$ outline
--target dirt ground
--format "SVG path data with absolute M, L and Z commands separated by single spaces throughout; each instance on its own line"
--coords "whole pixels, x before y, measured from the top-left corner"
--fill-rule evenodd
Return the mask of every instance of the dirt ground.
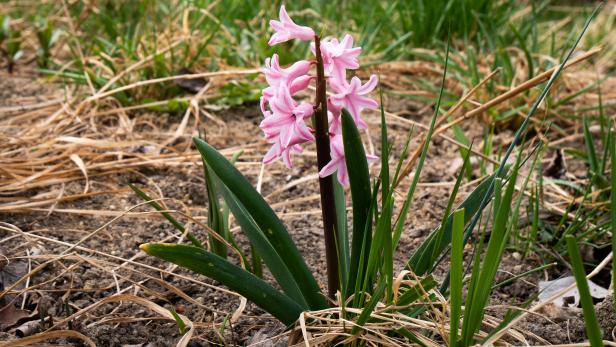
M 238 320 L 230 323 L 229 318 L 240 306 L 239 298 L 208 284 L 216 284 L 205 278 L 161 262 L 138 251 L 139 244 L 163 240 L 174 243 L 181 237 L 171 225 L 145 205 L 123 214 L 141 202 L 127 186 L 130 182 L 145 187 L 154 195 L 165 197 L 169 208 L 185 211 L 201 221 L 205 220 L 207 203 L 201 167 L 192 149 L 193 156 L 181 162 L 159 162 L 96 175 L 96 171 L 89 173 L 89 195 L 83 196 L 85 180 L 81 179 L 29 189 L 20 193 L 25 199 L 48 192 L 79 197 L 32 208 L 0 209 L 0 253 L 5 259 L 0 273 L 3 287 L 9 289 L 17 279 L 29 273 L 28 281 L 21 282 L 2 298 L 5 308 L 0 313 L 0 340 L 7 341 L 48 329 L 69 329 L 82 333 L 101 346 L 173 346 L 181 336 L 177 325 L 144 306 L 129 300 L 106 303 L 94 308 L 88 308 L 118 293 L 134 295 L 187 316 L 197 327 L 190 346 L 217 344 L 258 345 L 267 346 L 285 344 L 284 327 L 262 311 L 249 303 Z M 308 146 L 304 153 L 294 158 L 295 167 L 288 171 L 280 162 L 266 167 L 262 182 L 262 194 L 271 202 L 289 229 L 295 242 L 321 285 L 325 290 L 325 268 L 317 183 L 316 178 L 304 179 L 316 173 L 314 148 Z M 398 271 L 424 237 L 438 225 L 457 172 L 460 155 L 457 146 L 437 137 L 432 144 L 408 223 L 396 257 Z M 201 121 L 209 142 L 216 147 L 228 149 L 229 154 L 240 148 L 246 149 L 237 166 L 256 185 L 261 166 L 260 159 L 267 149 L 258 127 L 261 117 L 258 105 L 251 104 L 236 108 L 209 110 L 223 124 L 204 117 Z M 553 308 L 525 320 L 517 327 L 531 336 L 536 335 L 550 343 L 570 343 L 584 340 L 584 329 L 580 308 L 564 309 Z M 493 307 L 487 311 L 497 317 L 504 313 L 503 305 L 526 301 L 536 294 L 538 281 L 568 274 L 566 268 L 557 266 L 546 272 L 539 272 L 497 289 L 493 295 Z M 3 75 L 0 79 L 0 108 L 45 101 L 40 95 L 60 95 L 57 86 L 43 86 L 29 78 L 8 78 Z M 149 128 L 136 120 L 147 118 L 159 132 L 157 136 L 170 135 L 181 120 L 183 114 L 153 114 L 138 110 L 128 115 L 135 123 L 134 132 L 145 135 Z M 541 265 L 540 259 L 507 252 L 498 279 L 503 280 Z M 404 99 L 387 99 L 386 110 L 427 125 L 433 110 L 429 108 L 420 109 Z M 596 306 L 607 339 L 612 339 L 616 325 L 611 298 Z M 411 128 L 404 121 L 391 121 L 389 129 L 397 154 Z M 378 153 L 379 116 L 375 113 L 367 113 L 371 142 L 366 147 Z M 463 125 L 468 137 L 481 136 L 483 129 L 479 121 L 471 120 Z M 186 147 L 195 128 L 189 129 L 167 153 Z M 143 146 L 134 146 L 131 153 L 124 149 L 123 154 L 138 157 L 146 151 Z M 206 239 L 206 232 L 193 223 L 193 232 L 202 239 Z M 118 120 L 99 119 L 103 127 L 117 126 Z M 504 131 L 498 134 L 504 147 L 512 132 Z M 66 344 L 81 344 L 79 339 L 70 338 L 58 340 Z M 464 185 L 459 200 L 471 191 L 474 185 Z M 236 227 L 233 231 L 242 246 L 247 245 Z M 15 117 L 18 113 L 11 111 L 0 118 Z M 11 130 L 6 128 L 0 136 L 9 138 Z M 542 344 L 541 340 L 528 338 L 532 344 Z M 9 196 L 0 196 L 0 202 L 8 201 Z M 418 145 L 416 135 L 410 148 Z M 408 181 L 399 189 L 403 193 Z M 447 268 L 445 263 L 437 275 Z

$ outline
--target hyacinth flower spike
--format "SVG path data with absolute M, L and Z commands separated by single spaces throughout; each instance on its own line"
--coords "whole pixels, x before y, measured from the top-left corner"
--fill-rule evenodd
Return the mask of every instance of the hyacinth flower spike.
M 329 291 L 330 298 L 334 298 L 337 291 L 340 287 L 338 272 L 337 247 L 334 234 L 336 228 L 337 214 L 334 199 L 334 179 L 331 175 L 337 171 L 337 178 L 341 185 L 349 186 L 350 182 L 347 170 L 341 131 L 341 109 L 347 109 L 358 128 L 363 129 L 368 125 L 360 118 L 363 108 L 377 108 L 378 104 L 367 96 L 377 85 L 377 77 L 373 76 L 363 85 L 358 77 L 347 80 L 347 70 L 360 68 L 359 57 L 362 47 L 353 47 L 353 38 L 346 33 L 340 42 L 335 38 L 321 40 L 311 28 L 295 24 L 282 5 L 280 12 L 280 19 L 269 22 L 274 32 L 268 44 L 273 45 L 294 39 L 312 41 L 311 50 L 316 60 L 301 60 L 286 67 L 280 67 L 279 55 L 275 54 L 266 60 L 263 72 L 269 87 L 263 89 L 260 105 L 264 118 L 260 125 L 266 140 L 272 145 L 262 160 L 265 165 L 281 158 L 287 167 L 292 167 L 291 154 L 301 152 L 303 143 L 316 142 L 316 147 L 327 262 Z M 314 80 L 316 89 L 315 100 L 311 102 L 295 100 L 296 94 L 307 89 Z M 367 154 L 367 161 L 372 161 L 377 158 Z M 314 66 L 316 71 L 316 76 L 309 74 Z M 328 88 L 333 95 L 327 96 Z M 313 130 L 307 123 L 315 127 Z

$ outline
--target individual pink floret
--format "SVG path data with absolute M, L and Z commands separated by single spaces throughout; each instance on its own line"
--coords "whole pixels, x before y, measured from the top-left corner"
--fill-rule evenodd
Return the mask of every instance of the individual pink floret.
M 281 68 L 279 62 L 279 57 L 275 53 L 272 57 L 265 60 L 265 67 L 263 70 L 267 83 L 273 88 L 277 88 L 282 84 L 289 86 L 298 78 L 303 77 L 309 72 L 312 62 L 305 60 L 298 61 L 287 68 Z
M 348 169 L 347 171 L 344 151 L 343 138 L 341 134 L 337 134 L 330 138 L 331 160 L 327 165 L 323 167 L 319 174 L 320 177 L 326 177 L 337 171 L 337 177 L 339 182 L 345 187 L 349 185 Z M 370 155 L 366 155 L 367 162 L 372 162 L 378 159 L 376 156 Z
M 362 47 L 357 47 L 353 48 L 353 39 L 351 35 L 346 34 L 340 43 L 335 37 L 329 40 L 325 40 L 321 42 L 321 52 L 323 59 L 325 73 L 332 79 L 339 83 L 346 79 L 346 69 L 357 69 L 360 67 L 358 58 L 362 51 Z M 313 54 L 317 54 L 313 43 L 311 47 Z
M 307 41 L 314 39 L 315 35 L 314 30 L 309 27 L 295 24 L 287 13 L 284 5 L 282 5 L 279 14 L 279 21 L 274 20 L 270 20 L 270 26 L 274 29 L 275 33 L 270 39 L 268 43 L 271 46 L 294 39 L 297 39 Z
M 297 103 L 292 97 L 287 87 L 282 84 L 275 96 L 271 98 L 269 102 L 271 111 L 264 111 L 265 117 L 260 126 L 269 142 L 277 139 L 276 145 L 282 146 L 277 154 L 282 153 L 282 150 L 295 145 L 310 141 L 314 141 L 314 136 L 305 123 L 305 119 L 311 116 L 314 110 L 313 106 L 308 103 Z
M 360 79 L 356 76 L 352 78 L 350 84 L 343 79 L 342 83 L 330 83 L 330 85 L 336 94 L 330 96 L 328 102 L 334 115 L 339 115 L 342 108 L 347 109 L 353 118 L 359 129 L 363 129 L 367 128 L 367 124 L 360 117 L 362 109 L 367 108 L 374 109 L 378 107 L 378 103 L 365 95 L 371 92 L 376 86 L 378 82 L 378 79 L 376 75 L 372 75 L 369 81 L 362 85 Z
M 300 145 L 295 145 L 284 149 L 277 138 L 270 149 L 266 154 L 263 159 L 263 164 L 269 164 L 277 159 L 281 158 L 283 162 L 289 169 L 293 167 L 291 156 L 291 152 L 299 153 L 303 150 Z

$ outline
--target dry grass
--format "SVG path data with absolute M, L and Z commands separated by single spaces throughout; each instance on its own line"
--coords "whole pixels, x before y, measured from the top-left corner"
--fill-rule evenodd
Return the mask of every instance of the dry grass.
M 113 197 L 127 192 L 127 188 L 105 185 L 106 177 L 120 173 L 138 173 L 145 168 L 179 170 L 197 165 L 200 157 L 191 147 L 191 138 L 210 123 L 225 124 L 216 114 L 219 108 L 207 103 L 218 96 L 217 88 L 256 70 L 225 69 L 219 72 L 177 76 L 147 81 L 136 81 L 120 88 L 111 89 L 112 82 L 148 65 L 151 55 L 126 68 L 101 89 L 52 86 L 44 95 L 16 96 L 2 102 L 0 112 L 0 215 L 13 213 L 93 215 L 111 219 L 88 235 L 93 235 L 121 218 L 142 218 L 148 221 L 159 215 L 151 213 L 104 210 L 68 209 L 57 207 L 66 202 L 84 200 L 104 195 Z M 0 294 L 0 298 L 10 295 L 16 300 L 23 300 L 31 294 L 54 291 L 53 280 L 65 276 L 71 277 L 80 267 L 89 266 L 102 278 L 114 280 L 103 288 L 73 288 L 69 291 L 102 291 L 115 290 L 115 294 L 85 307 L 74 306 L 74 313 L 55 323 L 42 333 L 4 344 L 14 346 L 38 344 L 49 339 L 76 338 L 88 345 L 95 345 L 91 339 L 67 328 L 69 323 L 83 322 L 86 328 L 104 324 L 129 323 L 143 320 L 174 319 L 167 309 L 154 302 L 159 299 L 165 301 L 169 291 L 216 319 L 208 323 L 181 316 L 190 330 L 176 343 L 184 347 L 192 337 L 206 339 L 206 333 L 217 332 L 228 315 L 233 323 L 239 320 L 246 304 L 244 299 L 225 289 L 178 273 L 174 266 L 158 267 L 148 264 L 141 253 L 127 259 L 107 252 L 64 241 L 57 237 L 22 230 L 13 225 L 1 222 L 0 229 L 7 235 L 0 244 L 19 243 L 6 252 L 12 262 L 27 262 L 31 265 L 38 264 Z M 369 345 L 409 345 L 387 336 L 386 332 L 401 327 L 418 332 L 417 336 L 428 346 L 439 346 L 448 335 L 447 301 L 443 299 L 437 304 L 432 303 L 431 319 L 413 319 L 394 313 L 391 307 L 378 307 L 373 316 L 380 323 L 367 323 L 358 335 L 348 335 L 353 322 L 345 319 L 340 308 L 305 313 L 297 327 L 289 334 L 296 345 L 317 345 L 345 338 L 345 343 L 360 340 Z M 547 71 L 529 81 L 520 73 L 512 86 L 496 86 L 503 94 L 490 100 L 482 86 L 467 92 L 454 81 L 447 87 L 461 97 L 460 102 L 439 120 L 436 136 L 457 146 L 466 147 L 450 136 L 449 128 L 475 117 L 488 122 L 484 111 L 489 108 L 502 110 L 529 100 L 534 93 L 525 93 L 549 77 L 551 72 Z M 167 104 L 165 100 L 143 105 L 124 107 L 113 97 L 115 93 L 178 79 L 207 77 L 210 83 L 197 94 L 186 98 L 190 106 L 176 125 L 165 124 L 158 114 L 148 111 L 150 107 Z M 430 96 L 429 92 L 412 89 L 413 80 L 419 76 L 437 79 L 442 72 L 435 64 L 419 61 L 387 63 L 376 67 L 385 86 L 401 93 Z M 604 69 L 614 63 L 604 58 L 613 56 L 614 45 L 609 45 L 592 65 L 582 63 L 599 52 L 598 48 L 582 53 L 569 65 L 580 64 L 567 70 L 556 92 L 556 99 L 566 97 L 595 82 Z M 212 289 L 237 300 L 237 310 L 223 311 L 196 300 L 162 277 L 179 279 Z M 318 194 L 280 202 L 275 199 L 284 192 L 316 179 L 316 174 L 291 181 L 266 196 L 277 207 L 289 207 L 284 216 L 319 212 L 297 208 L 303 204 L 316 205 Z M 268 144 L 256 137 L 240 149 L 246 152 L 238 166 L 249 175 L 263 177 L 260 159 Z M 157 316 L 125 317 L 113 313 L 96 316 L 95 311 L 104 305 L 121 305 L 117 302 L 141 305 Z M 579 122 L 560 119 L 566 135 L 556 133 L 544 140 L 548 146 L 579 140 L 582 135 Z M 561 213 L 575 197 L 555 186 L 547 186 L 545 206 Z M 389 125 L 422 133 L 426 125 L 408 118 L 405 112 L 387 112 Z M 495 337 L 505 345 L 526 344 L 529 338 L 544 344 L 540 338 L 512 328 Z M 597 104 L 599 96 L 594 89 L 564 106 L 571 109 Z M 602 84 L 604 100 L 616 100 L 616 79 L 608 78 Z M 49 268 L 60 269 L 42 283 L 34 280 Z M 490 79 L 490 56 L 481 62 L 481 71 Z M 77 183 L 84 189 L 79 193 L 67 193 L 65 187 Z M 160 241 L 181 241 L 183 236 L 175 233 Z M 524 58 L 518 51 L 517 70 L 524 71 Z M 425 186 L 451 186 L 453 182 L 426 182 Z M 47 244 L 66 251 L 53 253 L 45 252 Z M 497 325 L 497 318 L 487 317 L 486 328 Z M 408 162 L 405 173 L 411 173 L 416 152 Z M 230 155 L 241 148 L 226 147 L 221 152 Z M 474 151 L 489 162 L 496 162 L 494 157 Z M 554 116 L 552 109 L 544 108 L 543 116 Z M 371 125 L 378 125 L 378 117 L 369 115 Z M 224 129 L 217 137 L 218 141 L 225 142 Z M 610 25 L 609 17 L 600 20 L 602 26 Z M 408 187 L 406 181 L 399 186 L 401 194 Z M 536 133 L 542 134 L 541 124 L 537 120 Z M 171 40 L 163 52 L 179 42 Z M 166 290 L 153 290 L 151 282 Z M 449 124 L 446 116 L 454 116 L 455 120 Z M 3 74 L 0 79 L 16 78 Z M 305 156 L 313 156 L 314 152 L 306 151 Z M 420 105 L 425 111 L 431 106 Z

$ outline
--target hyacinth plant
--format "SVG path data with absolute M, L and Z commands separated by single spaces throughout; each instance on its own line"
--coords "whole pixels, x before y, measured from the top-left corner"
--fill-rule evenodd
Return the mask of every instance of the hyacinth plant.
M 219 237 L 210 238 L 210 252 L 205 251 L 201 242 L 191 233 L 186 234 L 202 257 L 207 253 L 225 259 L 227 251 L 226 244 L 239 252 L 244 268 L 248 262 L 247 258 L 236 245 L 224 223 L 215 222 L 228 218 L 219 214 L 218 195 L 222 195 L 227 206 L 252 244 L 252 267 L 240 270 L 227 261 L 224 266 L 250 278 L 248 282 L 259 281 L 264 287 L 268 284 L 251 276 L 260 275 L 259 264 L 262 258 L 285 293 L 272 294 L 268 299 L 290 298 L 298 304 L 284 310 L 292 314 L 292 319 L 280 319 L 287 323 L 295 321 L 298 312 L 326 308 L 328 298 L 333 301 L 340 289 L 348 283 L 355 283 L 361 267 L 366 265 L 371 237 L 366 237 L 369 209 L 371 200 L 368 163 L 377 160 L 376 156 L 365 154 L 358 130 L 367 128 L 367 123 L 360 117 L 364 108 L 378 109 L 378 103 L 367 95 L 377 87 L 377 76 L 373 74 L 365 84 L 357 77 L 347 78 L 347 70 L 358 70 L 361 47 L 353 47 L 353 38 L 348 33 L 339 41 L 335 38 L 321 39 L 312 28 L 295 24 L 282 5 L 280 9 L 280 19 L 269 21 L 274 32 L 268 43 L 273 46 L 290 40 L 310 41 L 314 59 L 298 61 L 287 67 L 281 67 L 277 53 L 266 60 L 263 71 L 268 87 L 263 90 L 260 105 L 264 118 L 260 126 L 271 147 L 262 160 L 265 165 L 281 159 L 287 167 L 292 168 L 292 153 L 301 153 L 303 144 L 316 142 L 328 279 L 328 295 L 323 294 L 282 223 L 263 199 L 238 171 L 214 149 L 199 137 L 194 139 L 196 147 L 202 153 L 210 207 L 208 228 Z M 360 186 L 362 196 L 354 206 L 359 210 L 355 223 L 352 255 L 348 246 L 344 186 Z M 149 244 L 142 247 L 146 252 L 179 263 L 188 258 L 182 252 L 197 252 L 195 248 Z M 177 227 L 185 233 L 184 226 L 136 186 L 130 186 L 143 198 L 147 200 Z M 317 92 L 312 101 L 298 101 L 297 94 L 308 89 L 313 84 Z M 259 304 L 259 299 L 251 297 L 253 286 L 247 286 L 248 292 L 222 280 L 219 275 L 211 275 Z M 355 157 L 359 152 L 362 160 L 348 160 L 344 152 L 349 145 Z M 360 171 L 362 176 L 348 174 L 347 163 Z M 214 272 L 219 272 L 222 268 L 215 266 Z M 267 294 L 276 290 L 268 287 Z
M 507 314 L 505 321 L 490 332 L 481 331 L 485 310 L 512 226 L 510 217 L 519 166 L 529 158 L 518 157 L 514 165 L 507 163 L 517 145 L 522 146 L 524 131 L 574 50 L 581 36 L 546 85 L 527 115 L 494 173 L 483 181 L 461 204 L 453 207 L 472 149 L 468 150 L 440 224 L 410 257 L 404 271 L 394 277 L 394 255 L 403 231 L 428 150 L 439 111 L 450 51 L 448 46 L 440 92 L 412 180 L 403 204 L 394 216 L 394 193 L 410 139 L 404 145 L 398 162 L 390 178 L 388 135 L 381 101 L 381 168 L 378 178 L 371 182 L 368 163 L 379 159 L 365 153 L 360 131 L 368 126 L 362 118 L 362 109 L 378 108 L 379 104 L 367 95 L 377 87 L 377 77 L 373 75 L 364 83 L 357 77 L 348 78 L 349 71 L 359 68 L 360 47 L 353 47 L 353 38 L 347 34 L 339 41 L 335 38 L 321 38 L 312 28 L 296 25 L 282 6 L 279 20 L 270 21 L 274 33 L 268 44 L 274 45 L 291 40 L 310 41 L 314 59 L 298 61 L 287 67 L 281 67 L 277 54 L 266 60 L 263 72 L 268 85 L 263 91 L 260 106 L 264 118 L 260 125 L 271 147 L 262 160 L 266 165 L 280 159 L 288 167 L 292 167 L 292 156 L 312 141 L 316 144 L 328 281 L 326 295 L 321 289 L 282 222 L 259 193 L 233 165 L 236 156 L 230 161 L 198 136 L 193 141 L 202 157 L 209 204 L 208 224 L 203 226 L 211 237 L 206 246 L 157 202 L 135 186 L 131 186 L 137 194 L 162 213 L 193 245 L 150 243 L 140 246 L 147 253 L 210 277 L 242 295 L 290 327 L 307 311 L 330 312 L 327 307 L 333 307 L 337 320 L 342 320 L 339 338 L 329 332 L 328 343 L 349 343 L 362 333 L 388 341 L 429 345 L 469 346 L 505 334 L 500 332 L 517 313 Z M 484 229 L 476 243 L 466 301 L 462 300 L 464 282 L 463 249 L 475 228 L 483 225 Z M 251 244 L 250 259 L 237 244 L 229 231 L 229 211 Z M 431 274 L 449 251 L 451 264 L 449 273 L 439 285 Z M 421 316 L 448 320 L 448 329 L 442 329 L 442 324 L 422 326 L 413 332 L 411 320 Z M 362 327 L 368 324 L 393 324 L 393 328 L 384 335 Z M 352 228 L 347 228 L 345 186 L 351 194 Z M 263 279 L 260 262 L 264 262 L 279 287 L 274 286 Z M 312 99 L 300 99 L 298 94 L 314 84 L 316 92 Z M 443 297 L 449 297 L 446 319 L 442 317 Z M 484 246 L 484 235 L 489 219 L 491 228 L 489 240 Z M 227 259 L 228 252 L 237 255 L 239 266 Z M 492 218 L 482 218 L 490 201 Z M 327 317 L 324 324 L 332 324 L 332 317 Z

